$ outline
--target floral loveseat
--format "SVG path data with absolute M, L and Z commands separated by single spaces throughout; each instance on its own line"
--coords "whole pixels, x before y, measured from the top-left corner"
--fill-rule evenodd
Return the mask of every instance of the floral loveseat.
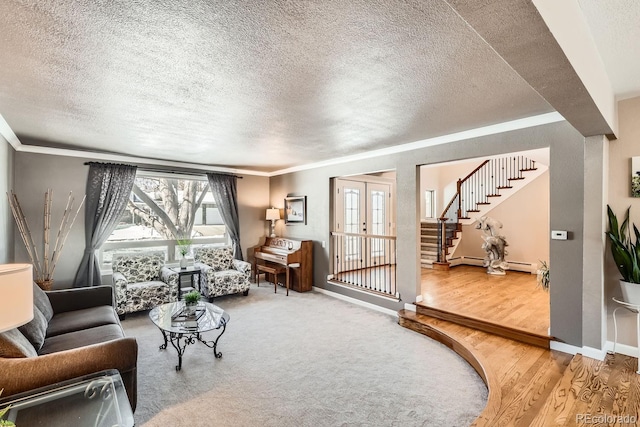
M 150 309 L 165 303 L 177 301 L 179 289 L 179 274 L 164 266 L 164 252 L 151 252 L 139 254 L 115 255 L 112 262 L 113 280 L 116 302 L 116 310 L 119 315 Z
M 242 292 L 247 296 L 250 288 L 251 264 L 247 262 L 232 258 L 234 252 L 232 247 L 198 247 L 193 249 L 195 266 L 201 268 L 200 281 L 200 292 L 210 299 L 218 296 Z

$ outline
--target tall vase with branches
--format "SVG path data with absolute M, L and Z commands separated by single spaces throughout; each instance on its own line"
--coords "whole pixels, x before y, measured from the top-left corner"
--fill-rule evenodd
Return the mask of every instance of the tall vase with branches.
M 75 206 L 75 199 L 71 191 L 69 194 L 66 206 L 62 214 L 62 218 L 52 248 L 50 243 L 51 223 L 52 190 L 47 188 L 44 198 L 43 229 L 43 237 L 42 258 L 38 251 L 38 246 L 34 239 L 30 228 L 17 196 L 13 191 L 7 195 L 10 207 L 18 229 L 34 269 L 34 280 L 43 290 L 50 290 L 52 285 L 54 272 L 63 248 L 69 233 L 85 200 L 84 196 L 76 210 Z

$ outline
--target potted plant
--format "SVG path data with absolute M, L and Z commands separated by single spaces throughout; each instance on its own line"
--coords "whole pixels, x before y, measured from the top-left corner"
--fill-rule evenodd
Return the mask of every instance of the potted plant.
M 189 252 L 191 243 L 192 243 L 191 239 L 186 238 L 176 239 L 177 246 L 178 244 L 178 249 L 182 257 L 180 260 L 180 266 L 183 270 L 187 267 L 188 263 L 186 256 Z
M 3 419 L 3 418 L 7 412 L 8 412 L 11 407 L 11 405 L 10 405 L 5 408 L 1 410 L 0 411 L 0 426 L 5 426 L 7 427 L 12 426 L 16 426 L 15 425 L 12 421 Z M 2 388 L 0 391 L 0 395 L 2 394 L 3 390 Z
M 640 248 L 638 245 L 640 238 L 640 232 L 633 223 L 634 238 L 632 238 L 629 226 L 629 220 L 630 206 L 626 211 L 624 219 L 621 225 L 609 205 L 607 205 L 609 226 L 607 233 L 611 246 L 612 255 L 618 269 L 622 276 L 620 283 L 624 301 L 633 304 L 640 304 Z
M 188 314 L 193 314 L 196 312 L 196 308 L 200 299 L 201 299 L 201 294 L 196 289 L 185 294 L 183 297 Z
M 549 291 L 550 282 L 549 281 L 549 267 L 546 261 L 540 261 L 539 268 L 537 271 L 537 281 L 538 285 L 542 287 L 545 291 Z

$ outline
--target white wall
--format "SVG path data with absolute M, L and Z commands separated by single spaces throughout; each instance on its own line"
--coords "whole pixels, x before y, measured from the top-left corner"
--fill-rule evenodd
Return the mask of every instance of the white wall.
M 608 203 L 620 219 L 624 214 L 626 208 L 631 207 L 630 221 L 640 227 L 640 198 L 631 198 L 631 157 L 640 156 L 640 96 L 619 102 L 618 108 L 619 128 L 619 139 L 609 142 L 609 164 Z M 609 243 L 607 244 L 606 253 L 605 276 L 605 293 L 608 304 L 608 340 L 613 341 L 614 332 L 612 314 L 616 306 L 610 299 L 615 296 L 621 298 L 618 281 L 621 277 L 612 259 Z M 623 310 L 618 312 L 619 343 L 637 347 L 635 316 Z
M 549 221 L 549 172 L 545 171 L 542 175 L 536 178 L 517 192 L 490 211 L 487 215 L 502 222 L 503 226 L 500 233 L 505 236 L 509 245 L 507 249 L 508 253 L 506 257 L 507 261 L 529 263 L 535 266 L 540 261 L 549 261 L 549 238 L 550 234 Z M 463 225 L 462 238 L 454 256 L 466 256 L 482 258 L 487 254 L 481 247 L 483 241 L 481 237 L 483 233 L 472 225 Z

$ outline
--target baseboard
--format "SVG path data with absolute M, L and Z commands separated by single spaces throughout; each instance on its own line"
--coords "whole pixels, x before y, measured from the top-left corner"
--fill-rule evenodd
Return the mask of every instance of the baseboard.
M 606 349 L 598 349 L 586 346 L 580 347 L 575 346 L 555 341 L 550 341 L 550 349 L 570 354 L 581 354 L 584 356 L 594 359 L 602 361 L 605 359 L 607 351 Z
M 483 258 L 466 256 L 461 256 L 449 259 L 450 264 L 453 268 L 453 266 L 462 265 L 483 266 L 484 260 Z M 537 272 L 537 264 L 527 262 L 513 261 L 507 261 L 510 270 L 526 272 L 534 274 Z
M 639 348 L 628 345 L 618 343 L 615 346 L 616 353 L 624 354 L 625 355 L 638 358 L 639 352 Z M 608 340 L 605 347 L 607 351 L 613 352 L 614 343 Z
M 396 311 L 389 309 L 357 299 L 321 288 L 313 286 L 313 290 L 317 292 L 345 301 L 367 308 L 386 314 L 391 315 L 397 318 L 398 314 Z
M 408 311 L 417 312 L 417 308 L 416 305 L 408 303 L 406 303 L 405 302 L 404 309 Z

